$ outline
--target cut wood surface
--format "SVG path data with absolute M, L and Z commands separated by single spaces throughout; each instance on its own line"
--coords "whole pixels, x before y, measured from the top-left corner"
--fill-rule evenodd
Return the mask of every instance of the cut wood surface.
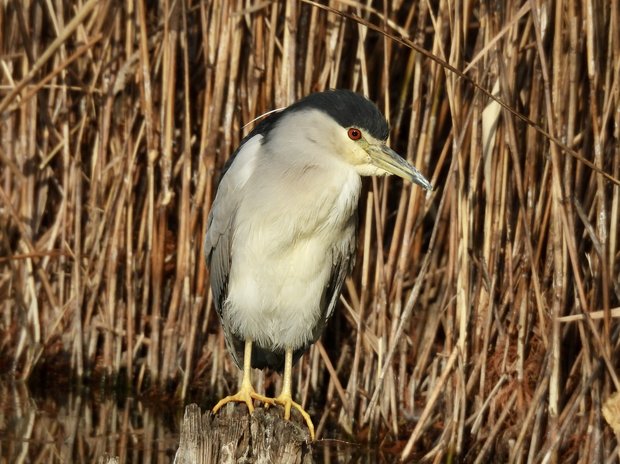
M 282 410 L 278 408 L 256 408 L 251 416 L 244 405 L 229 404 L 215 415 L 209 410 L 203 413 L 196 404 L 191 404 L 186 407 L 181 429 L 180 444 L 174 460 L 174 464 L 223 464 L 243 462 L 248 464 L 257 463 L 308 464 L 312 463 L 312 448 L 309 442 L 308 430 L 292 421 L 285 421 L 282 417 Z

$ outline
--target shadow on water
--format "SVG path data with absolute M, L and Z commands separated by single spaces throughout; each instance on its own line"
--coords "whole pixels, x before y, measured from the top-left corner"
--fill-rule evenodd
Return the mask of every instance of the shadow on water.
M 178 446 L 184 407 L 179 405 L 149 403 L 130 397 L 120 399 L 110 395 L 98 395 L 86 390 L 78 392 L 56 386 L 30 389 L 22 382 L 0 382 L 0 464 L 41 463 L 97 463 L 101 457 L 119 456 L 119 463 L 172 463 Z M 317 442 L 313 448 L 314 462 L 326 463 L 369 464 L 396 462 L 396 457 L 376 449 L 358 445 L 339 439 L 325 439 Z

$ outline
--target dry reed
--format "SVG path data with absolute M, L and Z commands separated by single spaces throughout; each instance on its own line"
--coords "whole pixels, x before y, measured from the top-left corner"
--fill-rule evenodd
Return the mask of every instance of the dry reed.
M 463 462 L 618 462 L 618 438 L 602 417 L 602 405 L 620 387 L 616 372 L 619 347 L 617 318 L 620 307 L 620 7 L 617 1 L 405 2 L 329 1 L 330 11 L 311 2 L 188 1 L 4 1 L 0 6 L 0 366 L 17 378 L 32 379 L 38 372 L 69 368 L 78 379 L 104 378 L 138 392 L 173 390 L 179 400 L 197 391 L 218 397 L 233 388 L 237 372 L 226 352 L 208 288 L 201 243 L 219 171 L 255 118 L 310 92 L 330 87 L 352 88 L 375 99 L 392 123 L 391 144 L 431 178 L 436 190 L 425 199 L 421 190 L 392 179 L 372 179 L 361 206 L 359 263 L 344 292 L 340 312 L 323 338 L 299 363 L 296 390 L 316 418 L 320 438 L 336 423 L 359 440 L 379 440 L 408 455 L 439 463 L 456 457 Z M 279 379 L 265 374 L 260 383 L 267 388 Z

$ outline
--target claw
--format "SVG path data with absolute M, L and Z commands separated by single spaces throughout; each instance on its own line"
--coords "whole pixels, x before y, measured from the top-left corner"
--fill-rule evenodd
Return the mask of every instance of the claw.
M 240 390 L 236 394 L 228 396 L 222 399 L 213 407 L 212 412 L 215 413 L 226 404 L 232 402 L 238 402 L 246 404 L 251 415 L 254 410 L 254 406 L 253 402 L 254 400 L 269 404 L 274 405 L 274 399 L 256 393 L 251 384 L 243 382 Z
M 254 410 L 254 400 L 259 401 L 265 404 L 265 408 L 271 405 L 280 405 L 284 407 L 284 419 L 288 421 L 290 417 L 291 408 L 295 408 L 301 415 L 304 419 L 308 427 L 312 442 L 315 440 L 315 429 L 309 414 L 304 410 L 302 406 L 292 400 L 291 391 L 292 362 L 293 354 L 292 349 L 286 349 L 285 354 L 285 363 L 283 377 L 283 387 L 279 396 L 275 398 L 271 398 L 256 393 L 251 383 L 250 375 L 251 367 L 251 359 L 252 341 L 247 338 L 245 346 L 244 361 L 243 378 L 240 390 L 236 394 L 228 396 L 220 400 L 212 410 L 214 414 L 226 404 L 232 402 L 240 402 L 246 404 L 251 415 Z
M 241 402 L 246 404 L 250 413 L 252 414 L 254 410 L 254 406 L 253 401 L 256 400 L 268 404 L 275 405 L 274 399 L 256 393 L 251 383 L 251 374 L 250 376 L 251 366 L 250 362 L 251 358 L 252 342 L 249 338 L 245 344 L 244 361 L 243 378 L 240 390 L 236 394 L 228 396 L 222 399 L 216 404 L 212 410 L 213 414 L 226 404 L 232 402 Z
M 290 395 L 284 392 L 277 397 L 273 399 L 274 403 L 278 404 L 284 407 L 284 419 L 289 421 L 290 415 L 291 407 L 295 408 L 303 417 L 308 427 L 311 439 L 313 442 L 315 439 L 315 431 L 314 426 L 309 414 L 305 411 L 301 405 L 293 401 Z

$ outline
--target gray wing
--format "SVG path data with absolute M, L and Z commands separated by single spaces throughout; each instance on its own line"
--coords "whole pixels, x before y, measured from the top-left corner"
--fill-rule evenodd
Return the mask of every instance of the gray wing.
M 230 270 L 230 245 L 231 229 L 229 223 L 227 228 L 220 227 L 227 224 L 221 224 L 218 217 L 214 215 L 212 210 L 209 219 L 208 231 L 205 240 L 205 254 L 210 274 L 210 285 L 212 290 L 215 306 L 218 313 L 222 318 L 222 307 L 227 294 L 227 290 L 228 278 Z M 214 227 L 214 219 L 216 224 Z
M 313 336 L 314 342 L 320 337 L 327 323 L 331 317 L 338 302 L 345 279 L 352 271 L 355 264 L 357 237 L 357 214 L 354 214 L 350 219 L 344 239 L 336 246 L 332 250 L 332 272 L 323 296 L 323 318 L 315 328 Z
M 244 341 L 234 335 L 225 322 L 224 313 L 225 303 L 228 293 L 228 285 L 231 263 L 231 245 L 233 233 L 235 212 L 238 204 L 235 200 L 234 192 L 229 191 L 229 186 L 225 184 L 225 179 L 223 177 L 208 219 L 208 227 L 205 239 L 205 254 L 209 272 L 210 284 L 213 296 L 214 305 L 222 323 L 227 348 L 237 366 L 241 368 L 243 360 L 243 349 Z
M 208 226 L 204 246 L 204 252 L 210 272 L 210 283 L 214 300 L 218 313 L 222 318 L 222 308 L 227 295 L 228 276 L 230 271 L 232 238 L 234 225 L 234 219 L 244 185 L 252 174 L 254 163 L 265 135 L 270 131 L 283 115 L 285 111 L 276 111 L 260 121 L 252 131 L 245 137 L 224 167 L 222 175 L 208 220 Z
M 235 216 L 243 195 L 243 189 L 248 180 L 252 176 L 255 163 L 255 158 L 258 154 L 263 135 L 257 134 L 252 137 L 248 137 L 235 153 L 233 159 L 228 165 L 221 179 L 208 219 L 208 226 L 204 244 L 204 251 L 210 275 L 210 283 L 216 308 L 221 318 L 227 294 L 228 280 L 230 271 L 232 238 L 234 233 Z
M 223 304 L 227 294 L 227 288 L 231 259 L 231 243 L 233 211 L 231 217 L 226 217 L 218 212 L 215 205 L 209 214 L 208 225 L 208 231 L 205 238 L 205 256 L 209 270 L 210 284 L 216 309 L 221 318 Z

